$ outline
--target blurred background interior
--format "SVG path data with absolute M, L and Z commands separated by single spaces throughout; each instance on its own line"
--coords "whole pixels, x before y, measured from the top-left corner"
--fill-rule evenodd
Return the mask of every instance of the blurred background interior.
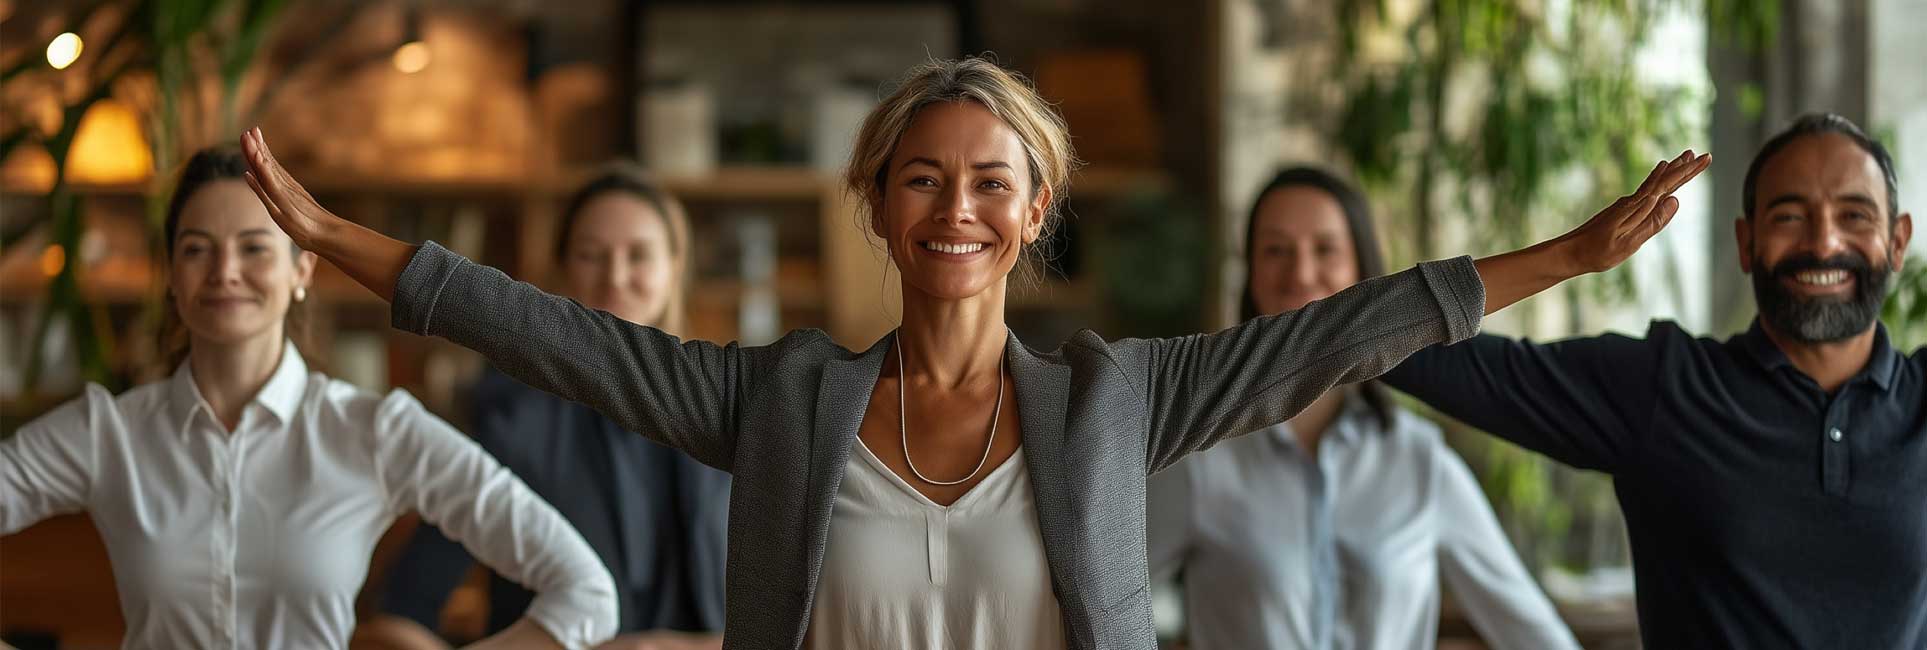
M 262 125 L 277 154 L 327 207 L 405 241 L 433 240 L 533 283 L 551 286 L 556 219 L 566 194 L 603 161 L 638 159 L 687 204 L 694 231 L 688 337 L 761 344 L 792 328 L 822 328 L 847 347 L 863 349 L 894 325 L 897 286 L 835 179 L 859 122 L 896 76 L 922 59 L 984 53 L 1030 76 L 1067 119 L 1086 165 L 1071 186 L 1070 218 L 1032 282 L 1013 292 L 1009 321 L 1022 339 L 1047 348 L 1085 326 L 1110 337 L 1174 335 L 1230 325 L 1242 286 L 1241 241 L 1254 192 L 1282 163 L 1313 162 L 1360 181 L 1370 192 L 1394 269 L 1428 258 L 1498 252 L 1563 231 L 1635 184 L 1653 162 L 1687 147 L 1718 154 L 1708 178 L 1685 189 L 1681 217 L 1622 270 L 1569 283 L 1488 320 L 1490 330 L 1544 339 L 1612 330 L 1640 335 L 1648 318 L 1678 319 L 1689 330 L 1720 337 L 1744 328 L 1753 308 L 1731 236 L 1745 164 L 1761 140 L 1802 111 L 1836 111 L 1867 127 L 1898 156 L 1903 211 L 1927 196 L 1926 2 L 1916 0 L 1015 0 L 760 2 L 202 0 L 81 2 L 0 0 L 0 436 L 96 381 L 118 391 L 172 371 L 158 366 L 160 221 L 174 168 L 198 147 L 234 143 L 243 127 Z M 1522 555 L 1588 647 L 1636 647 L 1629 560 L 1610 483 L 1448 423 L 1451 440 L 1474 468 Z M 0 542 L 0 634 L 20 647 L 113 647 L 122 631 L 109 565 L 86 517 L 56 518 Z M 322 368 L 371 390 L 402 386 L 460 425 L 462 391 L 482 366 L 473 352 L 390 330 L 387 306 L 322 262 L 311 322 Z M 1927 259 L 1913 260 L 1885 319 L 1907 348 L 1927 343 Z M 452 637 L 480 628 L 478 580 L 444 614 Z M 1448 602 L 1441 647 L 1483 647 Z M 404 519 L 377 552 L 370 587 L 412 522 Z M 1185 623 L 1166 589 L 1159 626 L 1175 639 Z

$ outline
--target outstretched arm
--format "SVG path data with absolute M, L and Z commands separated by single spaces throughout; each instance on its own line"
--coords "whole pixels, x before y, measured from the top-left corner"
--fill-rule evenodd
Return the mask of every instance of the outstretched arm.
M 1636 192 L 1618 200 L 1566 235 L 1522 250 L 1472 262 L 1463 258 L 1421 264 L 1418 268 L 1363 282 L 1296 311 L 1258 318 L 1215 334 L 1117 343 L 1112 348 L 1126 377 L 1141 388 L 1149 414 L 1148 471 L 1156 472 L 1190 452 L 1287 419 L 1336 385 L 1372 379 L 1426 346 L 1458 341 L 1476 334 L 1481 317 L 1579 274 L 1608 269 L 1622 262 L 1668 223 L 1678 206 L 1670 194 L 1706 167 L 1711 158 L 1688 153 L 1658 165 Z
M 332 262 L 357 281 L 392 303 L 395 327 L 414 333 L 443 337 L 483 354 L 494 366 L 529 385 L 597 409 L 625 428 L 680 450 L 715 468 L 731 470 L 734 455 L 736 399 L 749 380 L 744 348 L 681 340 L 654 328 L 635 324 L 514 280 L 495 269 L 474 263 L 431 242 L 418 247 L 392 239 L 322 209 L 273 157 L 257 128 L 242 138 L 250 173 L 248 180 L 274 220 L 301 246 Z
M 1390 385 L 1467 424 L 1574 467 L 1614 473 L 1636 457 L 1661 390 L 1660 374 L 1665 350 L 1675 330 L 1655 326 L 1644 340 L 1613 334 L 1543 343 L 1484 334 L 1452 345 L 1435 346 L 1419 351 L 1380 379 Z

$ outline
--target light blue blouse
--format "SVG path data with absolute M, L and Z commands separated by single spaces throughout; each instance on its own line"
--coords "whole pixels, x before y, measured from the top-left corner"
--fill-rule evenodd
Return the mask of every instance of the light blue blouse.
M 1381 426 L 1363 399 L 1351 398 L 1317 447 L 1317 459 L 1307 457 L 1286 422 L 1198 453 L 1151 479 L 1149 551 L 1154 583 L 1182 569 L 1188 637 L 1192 649 L 1307 648 L 1338 650 L 1406 650 L 1436 646 L 1441 577 L 1484 638 L 1497 649 L 1576 650 L 1576 641 L 1515 553 L 1468 468 L 1427 421 L 1399 409 L 1389 430 Z

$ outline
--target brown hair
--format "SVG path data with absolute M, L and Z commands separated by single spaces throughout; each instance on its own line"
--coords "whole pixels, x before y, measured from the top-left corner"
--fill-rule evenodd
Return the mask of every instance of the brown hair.
M 1049 188 L 1053 202 L 1047 207 L 1042 232 L 1031 248 L 1050 237 L 1061 218 L 1061 211 L 1073 170 L 1078 166 L 1065 122 L 1023 76 L 977 56 L 960 59 L 932 60 L 910 69 L 894 92 L 868 114 L 857 136 L 843 181 L 847 191 L 862 198 L 859 209 L 865 224 L 875 228 L 885 191 L 888 165 L 897 145 L 920 110 L 929 104 L 971 101 L 983 106 L 1015 131 L 1026 152 L 1033 192 Z
M 628 162 L 618 162 L 607 165 L 569 197 L 562 215 L 554 250 L 557 266 L 563 262 L 582 209 L 593 199 L 607 193 L 617 192 L 633 195 L 649 205 L 663 221 L 668 235 L 672 272 L 671 293 L 657 322 L 650 325 L 673 334 L 682 335 L 686 319 L 686 291 L 689 263 L 689 225 L 682 204 L 638 165 Z
M 1314 167 L 1299 166 L 1282 170 L 1258 192 L 1248 216 L 1245 240 L 1245 288 L 1242 294 L 1240 321 L 1247 321 L 1264 315 L 1258 308 L 1252 288 L 1257 227 L 1264 200 L 1273 192 L 1293 187 L 1307 187 L 1326 193 L 1338 203 L 1344 215 L 1352 241 L 1358 282 L 1384 275 L 1384 262 L 1367 199 L 1359 190 L 1330 172 Z M 1391 429 L 1395 419 L 1395 403 L 1388 391 L 1377 379 L 1357 383 L 1359 393 L 1382 428 Z
M 230 147 L 201 149 L 185 163 L 168 204 L 164 222 L 165 260 L 172 265 L 177 233 L 184 208 L 194 193 L 214 182 L 224 180 L 242 180 L 248 168 L 242 153 Z M 190 337 L 169 289 L 165 298 L 165 319 L 160 332 L 159 348 L 170 372 L 187 358 Z M 284 336 L 295 344 L 311 368 L 322 369 L 323 365 L 311 353 L 308 310 L 304 301 L 291 303 L 284 321 Z M 298 255 L 302 250 L 291 243 L 291 252 Z

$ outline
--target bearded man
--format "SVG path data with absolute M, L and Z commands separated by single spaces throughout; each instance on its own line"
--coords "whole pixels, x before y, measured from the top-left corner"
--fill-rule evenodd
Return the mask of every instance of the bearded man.
M 1848 120 L 1835 115 L 1808 115 L 1766 143 L 1750 165 L 1743 188 L 1745 212 L 1734 223 L 1743 272 L 1750 274 L 1759 313 L 1747 332 L 1722 341 L 1693 337 L 1671 322 L 1654 321 L 1643 339 L 1611 335 L 1542 344 L 1488 335 L 1420 352 L 1383 379 L 1468 424 L 1575 467 L 1610 473 L 1629 530 L 1643 645 L 1654 648 L 1927 648 L 1927 354 L 1894 350 L 1878 315 L 1913 234 L 1911 216 L 1899 211 L 1894 163 L 1885 149 Z

